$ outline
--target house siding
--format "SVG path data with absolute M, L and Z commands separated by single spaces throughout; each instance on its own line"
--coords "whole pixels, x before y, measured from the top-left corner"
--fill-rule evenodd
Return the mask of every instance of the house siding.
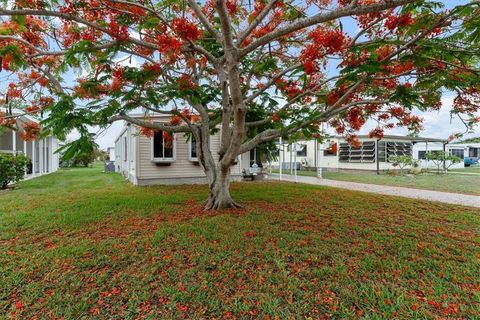
M 165 183 L 175 182 L 168 179 L 176 179 L 180 183 L 204 183 L 205 174 L 199 164 L 189 159 L 189 142 L 182 132 L 174 135 L 175 147 L 175 160 L 168 163 L 156 163 L 152 162 L 152 147 L 153 139 L 142 135 L 137 136 L 138 144 L 138 165 L 137 178 L 140 185 L 146 184 Z M 211 150 L 214 156 L 217 154 L 220 147 L 220 134 L 215 134 L 210 137 L 210 142 Z M 240 165 L 238 162 L 232 169 L 232 176 L 240 175 Z M 147 181 L 150 183 L 145 183 Z

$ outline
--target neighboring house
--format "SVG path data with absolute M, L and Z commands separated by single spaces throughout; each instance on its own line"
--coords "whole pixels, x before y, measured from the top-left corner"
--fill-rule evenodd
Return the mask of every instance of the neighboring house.
M 25 141 L 21 139 L 20 132 L 22 132 L 23 125 L 28 122 L 33 122 L 38 123 L 38 120 L 28 115 L 23 115 L 17 118 L 16 125 L 17 130 L 3 129 L 0 132 L 0 152 L 6 153 L 25 154 L 31 161 L 26 173 L 27 178 L 57 171 L 59 167 L 59 154 L 54 152 L 59 148 L 58 139 L 52 136 L 47 137 L 40 140 Z M 12 114 L 22 114 L 22 111 L 13 109 Z M 0 109 L 0 111 L 5 112 L 5 110 Z
M 184 133 L 176 133 L 172 135 L 172 140 L 161 131 L 156 132 L 154 137 L 147 137 L 139 133 L 139 127 L 127 123 L 115 141 L 115 163 L 116 171 L 119 172 L 135 185 L 176 184 L 206 183 L 206 177 L 198 161 L 195 140 L 187 139 Z M 250 151 L 238 157 L 237 163 L 231 169 L 232 180 L 240 180 L 242 176 L 242 170 L 248 172 L 252 170 L 250 166 Z M 213 155 L 216 156 L 220 146 L 220 133 L 210 135 L 210 143 Z M 160 115 L 149 117 L 155 122 L 169 122 L 170 116 Z
M 107 152 L 109 160 L 110 161 L 114 162 L 115 160 L 115 147 L 108 147 L 106 152 Z
M 271 162 L 271 166 L 274 168 L 279 168 L 281 159 L 282 165 L 282 169 L 289 169 L 294 168 L 296 163 L 297 169 L 306 168 L 316 168 L 318 156 L 317 156 L 319 144 L 317 140 L 300 140 L 290 144 L 282 144 L 279 148 L 280 155 L 276 160 Z
M 356 148 L 348 144 L 343 137 L 336 137 L 332 139 L 327 143 L 320 145 L 318 164 L 320 168 L 380 171 L 385 170 L 395 169 L 389 158 L 393 156 L 409 155 L 418 160 L 421 168 L 435 168 L 434 162 L 427 161 L 425 156 L 427 152 L 443 151 L 447 153 L 456 155 L 463 159 L 462 152 L 465 156 L 470 151 L 457 144 L 449 144 L 448 140 L 433 138 L 400 136 L 386 135 L 380 140 L 366 136 L 358 136 L 362 146 Z M 453 164 L 450 168 L 460 168 L 464 167 L 464 162 Z
M 466 166 L 479 164 L 480 154 L 480 142 L 473 142 L 471 143 L 452 143 L 448 146 L 450 153 L 456 155 L 464 160 L 464 165 Z

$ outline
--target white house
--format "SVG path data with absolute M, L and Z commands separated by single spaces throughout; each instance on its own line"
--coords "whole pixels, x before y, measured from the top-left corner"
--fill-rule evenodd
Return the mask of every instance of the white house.
M 119 172 L 135 185 L 178 184 L 206 183 L 206 177 L 198 161 L 195 140 L 187 139 L 184 133 L 174 133 L 172 141 L 166 139 L 162 131 L 157 131 L 153 137 L 148 137 L 140 134 L 137 126 L 127 123 L 115 141 L 115 161 L 116 171 Z M 238 158 L 236 165 L 231 168 L 231 176 L 233 180 L 240 180 L 242 176 L 242 171 L 252 171 L 249 151 Z M 210 144 L 213 153 L 215 156 L 220 146 L 220 133 L 210 135 Z M 170 117 L 163 115 L 151 116 L 153 122 L 168 122 Z M 141 115 L 136 117 L 145 117 Z
M 434 164 L 425 159 L 426 152 L 442 151 L 459 156 L 463 159 L 462 153 L 466 154 L 470 151 L 457 144 L 449 144 L 448 140 L 435 138 L 416 137 L 385 135 L 381 140 L 367 136 L 358 136 L 362 146 L 356 148 L 347 143 L 343 137 L 335 137 L 328 142 L 320 145 L 318 154 L 319 156 L 318 167 L 328 169 L 361 170 L 380 171 L 394 169 L 393 163 L 389 161 L 390 157 L 395 156 L 408 155 L 420 161 L 420 167 L 425 168 L 433 168 Z M 451 168 L 460 168 L 464 166 L 463 162 L 451 165 Z
M 59 167 L 59 155 L 55 152 L 59 147 L 58 139 L 52 136 L 49 136 L 39 140 L 26 141 L 22 140 L 20 134 L 25 123 L 30 122 L 38 123 L 38 120 L 28 115 L 22 115 L 17 118 L 15 126 L 17 130 L 7 129 L 0 131 L 0 152 L 6 153 L 25 154 L 31 161 L 26 173 L 26 177 L 32 177 L 57 171 Z M 13 115 L 19 115 L 23 112 L 15 109 L 11 111 Z
M 449 145 L 449 149 L 451 154 L 457 155 L 459 157 L 464 160 L 465 166 L 476 163 L 478 164 L 480 156 L 480 143 L 453 143 Z
M 110 161 L 114 162 L 115 160 L 115 147 L 108 147 L 106 151 L 108 155 L 109 159 L 109 161 Z
M 280 151 L 279 149 L 280 155 L 277 160 L 270 163 L 273 168 L 279 168 L 281 160 L 282 164 L 282 169 L 291 169 L 297 166 L 297 169 L 306 168 L 317 168 L 318 154 L 319 144 L 317 140 L 300 140 L 290 144 L 285 144 L 279 145 Z

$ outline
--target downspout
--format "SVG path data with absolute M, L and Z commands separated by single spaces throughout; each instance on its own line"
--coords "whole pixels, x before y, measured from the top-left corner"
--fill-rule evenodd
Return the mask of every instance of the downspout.
M 280 136 L 279 141 L 279 176 L 280 174 L 279 179 L 282 180 L 282 168 L 284 159 L 284 155 L 282 138 Z M 282 156 L 283 153 L 283 158 Z
M 380 174 L 379 157 L 379 139 L 376 139 L 375 144 L 375 156 L 376 168 L 376 172 L 378 176 Z
M 446 153 L 446 145 L 449 143 L 447 142 L 448 143 L 443 143 L 443 152 L 445 156 L 447 156 Z M 443 166 L 444 172 L 446 169 L 446 161 L 444 157 Z

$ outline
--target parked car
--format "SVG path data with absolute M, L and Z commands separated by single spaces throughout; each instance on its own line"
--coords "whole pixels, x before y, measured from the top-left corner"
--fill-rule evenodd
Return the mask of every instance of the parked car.
M 478 165 L 479 163 L 479 158 L 477 157 L 465 157 L 464 160 L 464 165 L 467 167 L 471 165 Z

